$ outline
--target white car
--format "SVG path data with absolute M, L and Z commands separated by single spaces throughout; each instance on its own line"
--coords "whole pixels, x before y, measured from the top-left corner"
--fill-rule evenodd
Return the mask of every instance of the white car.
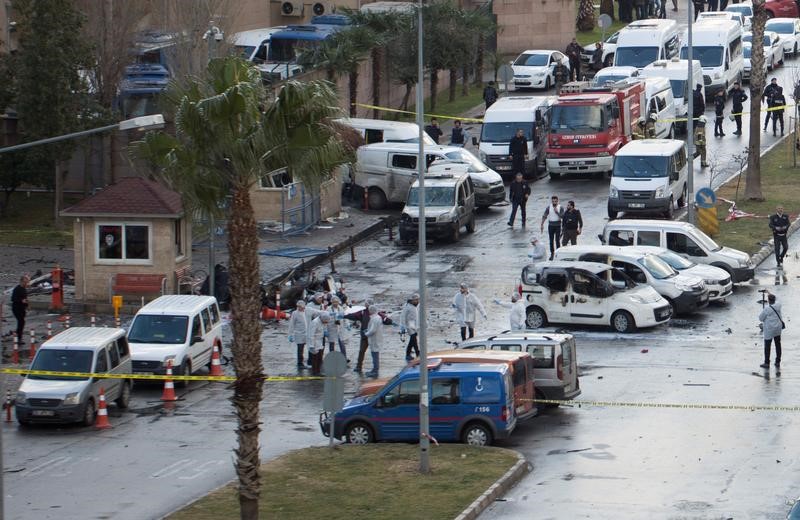
M 751 2 L 743 2 L 736 4 L 732 4 L 727 6 L 724 11 L 729 12 L 733 12 L 741 14 L 744 20 L 744 30 L 750 31 L 752 26 L 753 7 Z
M 746 42 L 742 44 L 743 60 L 743 64 L 742 81 L 750 81 L 752 73 L 752 65 L 751 61 L 752 51 L 752 42 Z M 765 76 L 767 71 L 764 71 Z
M 729 274 L 723 269 L 714 266 L 695 263 L 667 249 L 654 246 L 633 246 L 638 250 L 654 254 L 678 272 L 693 275 L 703 279 L 708 290 L 709 301 L 718 301 L 723 300 L 732 294 L 733 283 Z
M 777 65 L 783 64 L 785 56 L 782 41 L 779 35 L 772 31 L 765 31 L 763 40 L 764 46 L 764 60 L 768 70 L 772 70 Z M 743 35 L 743 42 L 752 42 L 752 33 L 748 32 Z M 746 62 L 749 62 L 749 55 L 746 59 Z
M 609 67 L 613 62 L 617 44 L 617 40 L 619 35 L 619 31 L 617 31 L 603 41 L 603 53 L 602 57 L 604 66 Z M 584 65 L 588 65 L 591 61 L 596 47 L 596 43 L 592 43 L 583 47 L 581 54 L 581 59 Z
M 798 49 L 800 45 L 800 19 L 792 18 L 774 18 L 767 21 L 765 27 L 765 31 L 775 32 L 780 35 L 783 45 L 784 52 L 787 54 L 797 55 Z
M 613 83 L 631 78 L 637 78 L 639 75 L 639 69 L 631 66 L 613 66 L 611 67 L 607 67 L 598 71 L 592 80 L 592 86 L 602 86 L 608 83 Z
M 556 63 L 562 62 L 569 71 L 569 60 L 566 55 L 558 51 L 550 50 L 526 50 L 519 55 L 511 64 L 514 72 L 514 85 L 516 89 L 535 88 L 541 88 L 548 90 L 555 82 L 555 78 L 554 71 Z
M 746 30 L 744 16 L 738 12 L 728 11 L 727 9 L 724 11 L 708 11 L 700 13 L 697 18 L 696 23 L 700 23 L 707 20 L 732 20 L 737 21 L 742 28 L 742 30 Z

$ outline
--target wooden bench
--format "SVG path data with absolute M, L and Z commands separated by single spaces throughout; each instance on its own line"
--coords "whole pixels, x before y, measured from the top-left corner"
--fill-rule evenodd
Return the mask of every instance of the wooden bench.
M 110 286 L 112 294 L 116 293 L 159 294 L 164 294 L 166 286 L 166 275 L 160 274 L 134 274 L 118 273 L 113 276 Z

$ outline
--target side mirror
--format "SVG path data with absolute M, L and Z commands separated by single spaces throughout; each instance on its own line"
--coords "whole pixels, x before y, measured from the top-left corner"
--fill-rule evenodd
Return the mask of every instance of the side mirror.
M 603 234 L 598 234 L 597 236 L 602 245 L 607 243 L 606 242 L 604 238 Z
M 392 407 L 396 405 L 395 400 L 395 395 L 393 394 L 386 394 L 380 398 L 378 402 L 379 402 L 381 407 Z
M 477 138 L 473 136 L 472 139 L 472 144 L 473 146 L 477 146 L 478 144 L 478 140 Z
M 203 340 L 201 336 L 193 336 L 191 341 L 191 345 L 202 342 Z

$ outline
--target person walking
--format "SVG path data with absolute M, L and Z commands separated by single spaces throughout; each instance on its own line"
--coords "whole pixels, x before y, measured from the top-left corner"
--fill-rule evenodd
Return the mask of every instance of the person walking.
M 706 124 L 707 120 L 704 114 L 698 118 L 695 124 L 694 131 L 694 142 L 698 153 L 701 159 L 701 168 L 708 167 L 707 158 L 706 135 Z
M 485 103 L 485 108 L 488 109 L 491 105 L 495 103 L 499 97 L 494 81 L 489 81 L 488 85 L 484 88 L 483 95 L 483 99 Z
M 308 368 L 304 363 L 304 351 L 307 340 L 307 331 L 308 327 L 307 318 L 305 313 L 306 305 L 303 300 L 297 300 L 295 311 L 291 313 L 288 325 L 288 342 L 296 344 L 297 358 L 297 369 L 304 369 Z
M 703 87 L 701 84 L 697 84 L 695 89 L 692 94 L 693 96 L 693 117 L 695 120 L 705 113 L 705 102 L 703 94 Z
M 353 371 L 360 374 L 363 370 L 363 365 L 366 352 L 369 346 L 368 338 L 366 335 L 370 320 L 370 316 L 368 310 L 371 305 L 369 301 L 365 301 L 365 307 L 361 312 L 359 320 L 360 328 L 360 337 L 359 352 L 356 366 Z
M 409 333 L 409 341 L 406 348 L 406 353 L 405 358 L 407 362 L 413 360 L 412 350 L 418 358 L 420 353 L 418 343 L 418 326 L 419 312 L 418 308 L 420 295 L 415 293 L 407 300 L 402 309 L 401 316 L 401 334 Z
M 580 211 L 576 209 L 574 201 L 570 200 L 568 202 L 562 218 L 563 246 L 567 246 L 568 244 L 577 245 L 577 236 L 581 234 L 583 225 L 582 217 Z
M 775 257 L 778 267 L 782 267 L 783 261 L 788 249 L 788 242 L 787 235 L 790 222 L 788 215 L 785 214 L 783 206 L 777 206 L 776 213 L 770 216 L 769 221 L 769 226 L 772 231 L 773 235 Z
M 749 99 L 745 92 L 741 87 L 740 82 L 735 82 L 730 96 L 732 101 L 732 114 L 736 123 L 737 130 L 733 134 L 738 136 L 742 136 L 742 114 L 744 106 L 743 103 Z
M 510 310 L 509 319 L 510 330 L 515 331 L 524 330 L 526 325 L 525 321 L 526 311 L 525 302 L 520 299 L 520 295 L 515 291 L 511 296 L 511 303 L 504 303 L 497 299 L 494 300 L 495 303 Z
M 462 341 L 474 337 L 474 332 L 477 310 L 486 319 L 487 315 L 481 302 L 474 294 L 470 292 L 466 283 L 461 283 L 458 293 L 454 296 L 452 304 L 456 314 L 456 320 L 459 324 Z
M 330 313 L 323 311 L 312 320 L 309 324 L 307 335 L 309 346 L 309 351 L 311 354 L 311 376 L 317 376 L 321 375 L 322 358 L 325 346 L 325 342 L 328 337 L 328 326 L 331 320 Z
M 526 207 L 527 201 L 531 193 L 531 189 L 521 173 L 517 173 L 514 180 L 509 187 L 509 197 L 512 207 L 510 217 L 508 222 L 508 226 L 513 227 L 517 209 L 520 210 L 521 221 L 523 229 L 526 225 Z
M 725 97 L 723 90 L 718 90 L 713 98 L 714 104 L 715 116 L 714 137 L 724 137 L 725 135 L 722 125 L 724 119 Z
M 555 82 L 556 95 L 559 94 L 564 83 L 565 83 L 569 80 L 570 72 L 568 68 L 560 61 L 555 64 L 553 73 Z
M 773 132 L 773 136 L 777 136 L 777 123 L 780 122 L 781 132 L 782 137 L 784 134 L 784 111 L 786 104 L 786 99 L 783 93 L 783 87 L 778 87 L 772 99 L 772 104 L 771 108 L 772 112 L 772 119 L 773 123 L 772 128 Z
M 581 54 L 582 48 L 580 44 L 578 43 L 576 38 L 572 38 L 571 42 L 567 45 L 565 53 L 568 58 L 570 66 L 569 76 L 571 81 L 580 81 Z
M 433 140 L 437 144 L 439 144 L 439 140 L 443 133 L 436 118 L 432 118 L 430 124 L 425 127 L 425 131 Z
M 383 323 L 381 318 L 375 305 L 369 306 L 369 319 L 367 329 L 364 335 L 367 337 L 372 359 L 372 370 L 367 375 L 367 377 L 377 378 L 379 374 L 380 362 L 380 350 L 382 346 L 383 338 Z
M 769 368 L 771 353 L 771 345 L 774 339 L 775 345 L 775 366 L 780 368 L 781 358 L 781 339 L 782 331 L 785 327 L 785 323 L 782 319 L 780 304 L 776 302 L 776 296 L 766 291 L 768 305 L 764 306 L 758 317 L 761 322 L 764 342 L 764 363 L 759 366 L 762 368 Z
M 767 132 L 770 119 L 772 115 L 772 111 L 768 109 L 773 107 L 773 99 L 779 87 L 777 82 L 777 78 L 773 77 L 771 80 L 770 84 L 765 87 L 761 99 L 762 103 L 766 103 L 768 110 L 767 109 L 763 127 L 763 131 Z
M 509 143 L 509 154 L 512 159 L 512 174 L 525 174 L 525 164 L 528 154 L 528 143 L 523 130 L 521 129 L 517 129 L 516 133 Z
M 534 235 L 531 239 L 531 248 L 528 254 L 531 263 L 536 263 L 547 259 L 547 249 L 545 245 L 540 241 L 538 236 Z
M 548 224 L 548 233 L 550 249 L 550 255 L 549 260 L 552 260 L 556 249 L 558 250 L 561 233 L 561 223 L 564 212 L 563 208 L 559 203 L 559 198 L 554 194 L 551 198 L 551 203 L 544 211 L 540 225 L 540 232 L 544 232 L 544 224 L 546 220 Z
M 16 334 L 18 343 L 21 349 L 24 338 L 25 322 L 28 305 L 28 297 L 27 288 L 30 282 L 30 277 L 24 274 L 20 279 L 19 283 L 12 291 L 11 298 L 12 312 L 17 322 Z

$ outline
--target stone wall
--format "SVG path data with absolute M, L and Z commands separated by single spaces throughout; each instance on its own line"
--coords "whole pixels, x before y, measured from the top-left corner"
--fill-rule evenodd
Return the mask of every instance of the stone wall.
M 493 5 L 493 12 L 497 17 L 497 25 L 503 29 L 498 32 L 497 42 L 499 54 L 516 54 L 529 49 L 551 49 L 563 51 L 575 35 L 576 3 L 572 0 L 494 0 Z

